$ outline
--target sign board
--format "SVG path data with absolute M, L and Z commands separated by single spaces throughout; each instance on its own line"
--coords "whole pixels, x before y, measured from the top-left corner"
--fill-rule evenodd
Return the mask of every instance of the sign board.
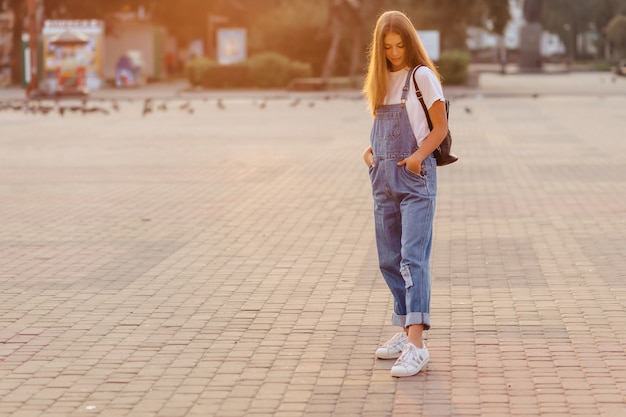
M 217 55 L 218 63 L 222 65 L 228 65 L 247 60 L 247 34 L 246 29 L 240 28 L 223 28 L 217 30 L 217 42 L 218 46 L 217 51 Z
M 85 67 L 86 87 L 90 89 L 99 89 L 103 84 L 103 69 L 104 27 L 104 22 L 99 20 L 46 20 L 42 29 L 44 64 L 44 69 L 47 76 L 58 71 L 70 73 L 75 71 L 75 67 Z M 64 46 L 51 43 L 54 38 L 67 33 L 75 33 L 85 38 L 87 42 L 82 44 Z
M 438 61 L 440 57 L 440 35 L 439 31 L 427 30 L 429 31 L 418 31 L 418 35 L 422 42 L 425 48 L 428 55 L 432 61 Z

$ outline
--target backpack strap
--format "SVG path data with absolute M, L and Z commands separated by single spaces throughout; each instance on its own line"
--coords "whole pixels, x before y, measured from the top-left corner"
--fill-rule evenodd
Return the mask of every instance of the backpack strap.
M 413 71 L 412 76 L 413 82 L 418 100 L 419 100 L 424 111 L 428 124 L 430 130 L 432 131 L 433 127 L 429 114 L 428 110 L 424 101 L 423 97 L 416 80 L 415 75 L 417 71 L 421 66 L 422 65 L 418 65 Z

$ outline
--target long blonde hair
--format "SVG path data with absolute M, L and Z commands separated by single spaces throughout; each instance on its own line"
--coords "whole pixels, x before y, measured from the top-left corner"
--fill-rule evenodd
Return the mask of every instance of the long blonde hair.
M 376 108 L 383 104 L 387 91 L 387 85 L 388 73 L 391 69 L 391 63 L 386 59 L 384 43 L 385 36 L 390 33 L 396 33 L 400 36 L 405 47 L 405 64 L 410 68 L 420 65 L 426 66 L 432 70 L 441 82 L 441 77 L 432 61 L 429 57 L 420 39 L 414 26 L 410 20 L 404 13 L 397 11 L 386 11 L 379 17 L 375 27 L 369 52 L 369 66 L 362 92 L 364 93 L 370 105 L 372 114 L 376 115 Z

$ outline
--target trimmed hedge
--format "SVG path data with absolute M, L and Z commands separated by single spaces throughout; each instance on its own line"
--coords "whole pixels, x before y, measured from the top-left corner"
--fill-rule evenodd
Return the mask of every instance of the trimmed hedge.
M 208 88 L 243 88 L 247 87 L 270 88 L 280 88 L 287 87 L 290 82 L 297 78 L 310 77 L 312 73 L 311 64 L 294 61 L 278 53 L 269 52 L 255 55 L 243 62 L 230 65 L 221 65 L 205 58 L 195 59 L 188 62 L 186 66 L 186 74 L 189 81 L 193 86 L 200 86 Z
M 213 61 L 209 59 L 205 58 L 193 58 L 186 62 L 184 70 L 186 77 L 192 85 L 200 85 L 202 76 L 205 71 L 212 65 L 214 65 Z
M 200 78 L 199 85 L 209 88 L 230 88 L 243 87 L 248 85 L 248 68 L 244 63 L 239 63 L 228 65 L 222 65 L 214 63 L 205 69 Z
M 462 51 L 446 51 L 441 54 L 438 63 L 438 69 L 442 77 L 445 84 L 452 85 L 461 85 L 466 83 L 468 79 L 469 73 L 470 54 Z

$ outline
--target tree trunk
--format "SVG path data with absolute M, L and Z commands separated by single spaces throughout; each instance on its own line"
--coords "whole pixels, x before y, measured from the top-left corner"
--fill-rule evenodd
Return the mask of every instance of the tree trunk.
M 361 26 L 360 24 L 353 29 L 353 35 L 352 50 L 350 68 L 349 72 L 349 76 L 354 84 L 357 82 L 357 78 L 361 73 L 362 68 L 359 68 L 361 64 L 362 60 L 361 59 L 364 53 L 362 46 L 362 33 Z
M 12 83 L 17 85 L 21 84 L 22 80 L 23 66 L 21 50 L 22 50 L 22 35 L 24 27 L 23 25 L 25 14 L 25 2 L 16 2 L 13 8 L 14 17 L 12 38 L 11 61 L 11 73 Z
M 338 18 L 334 15 L 332 25 L 332 38 L 323 68 L 321 76 L 323 81 L 326 86 L 333 70 L 342 35 L 342 30 L 340 22 Z

